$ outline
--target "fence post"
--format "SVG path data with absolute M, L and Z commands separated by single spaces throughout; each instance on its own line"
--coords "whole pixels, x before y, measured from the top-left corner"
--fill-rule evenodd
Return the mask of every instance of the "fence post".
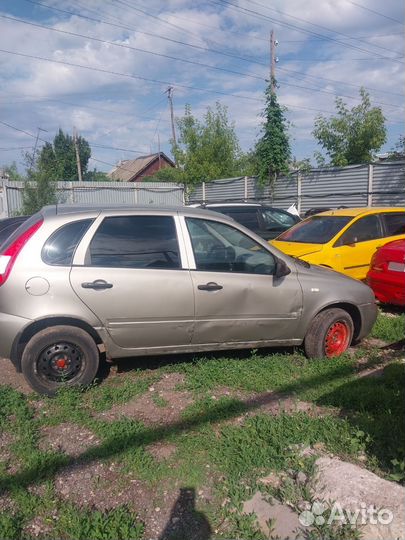
M 202 193 L 203 203 L 207 202 L 206 201 L 206 188 L 205 181 L 203 181 L 202 184 Z
M 373 164 L 370 163 L 368 166 L 368 175 L 367 202 L 367 206 L 370 207 L 372 206 L 373 202 Z
M 245 203 L 248 199 L 248 178 L 246 175 L 244 178 L 244 197 Z
M 1 218 L 5 218 L 9 217 L 8 210 L 7 189 L 7 184 L 4 180 L 0 185 L 0 216 Z
M 137 182 L 136 181 L 132 183 L 134 184 L 135 205 L 139 204 L 138 203 L 138 198 L 139 190 L 138 192 Z
M 301 214 L 302 198 L 302 179 L 301 172 L 299 171 L 297 171 L 297 209 L 299 214 Z

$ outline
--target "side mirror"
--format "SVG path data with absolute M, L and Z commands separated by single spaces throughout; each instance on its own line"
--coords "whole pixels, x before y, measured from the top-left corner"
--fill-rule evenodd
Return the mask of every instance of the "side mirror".
M 276 278 L 280 278 L 285 276 L 291 273 L 290 269 L 284 261 L 284 260 L 277 258 L 276 261 L 276 267 L 274 275 Z

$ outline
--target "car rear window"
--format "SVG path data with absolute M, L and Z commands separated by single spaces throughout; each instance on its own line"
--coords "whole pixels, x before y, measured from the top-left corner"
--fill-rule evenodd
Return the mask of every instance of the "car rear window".
M 298 224 L 281 234 L 276 240 L 305 243 L 324 244 L 328 242 L 344 227 L 354 218 L 347 216 L 313 216 Z
M 8 235 L 4 242 L 0 247 L 0 252 L 4 252 L 9 246 L 13 244 L 16 239 L 25 232 L 29 230 L 33 225 L 39 221 L 42 217 L 41 213 L 38 212 L 27 219 L 17 227 L 14 230 L 10 235 Z
M 5 219 L 0 221 L 0 247 L 4 243 L 9 236 L 28 218 L 24 217 L 25 218 L 18 218 Z
M 43 246 L 41 255 L 43 260 L 46 264 L 60 266 L 68 266 L 72 264 L 73 258 L 76 248 L 91 224 L 95 220 L 91 219 L 85 219 L 72 222 L 64 225 L 58 229 L 51 235 Z
M 393 236 L 405 233 L 405 212 L 398 213 L 389 213 L 383 214 L 383 217 L 385 225 L 386 232 L 386 236 Z
M 96 232 L 90 244 L 90 266 L 124 268 L 142 268 L 175 269 L 180 267 L 180 257 L 175 225 L 173 217 L 167 216 L 114 216 L 105 218 Z

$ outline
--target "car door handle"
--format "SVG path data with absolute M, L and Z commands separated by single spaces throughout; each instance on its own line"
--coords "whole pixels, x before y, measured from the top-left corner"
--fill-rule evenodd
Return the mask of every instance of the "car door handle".
M 81 284 L 82 288 L 89 289 L 100 290 L 107 289 L 111 289 L 113 286 L 113 284 L 109 283 L 104 280 L 100 279 L 96 280 L 92 281 L 94 282 L 85 282 Z
M 218 284 L 214 282 L 209 282 L 209 283 L 202 285 L 198 285 L 198 288 L 199 290 L 214 291 L 223 289 L 223 286 Z

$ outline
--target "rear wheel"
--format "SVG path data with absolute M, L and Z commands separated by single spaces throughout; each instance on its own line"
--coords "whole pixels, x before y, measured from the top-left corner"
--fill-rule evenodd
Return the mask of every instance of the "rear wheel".
M 80 328 L 69 326 L 55 326 L 41 331 L 32 337 L 24 349 L 21 364 L 23 373 L 27 381 L 33 389 L 42 394 L 53 395 L 62 387 L 67 386 L 87 385 L 92 382 L 97 372 L 99 364 L 99 352 L 96 344 L 91 336 Z
M 353 320 L 347 312 L 339 308 L 332 308 L 321 312 L 314 318 L 305 338 L 304 347 L 306 355 L 311 358 L 320 358 L 324 357 L 331 358 L 339 356 L 347 350 L 351 343 L 353 336 L 354 329 Z

